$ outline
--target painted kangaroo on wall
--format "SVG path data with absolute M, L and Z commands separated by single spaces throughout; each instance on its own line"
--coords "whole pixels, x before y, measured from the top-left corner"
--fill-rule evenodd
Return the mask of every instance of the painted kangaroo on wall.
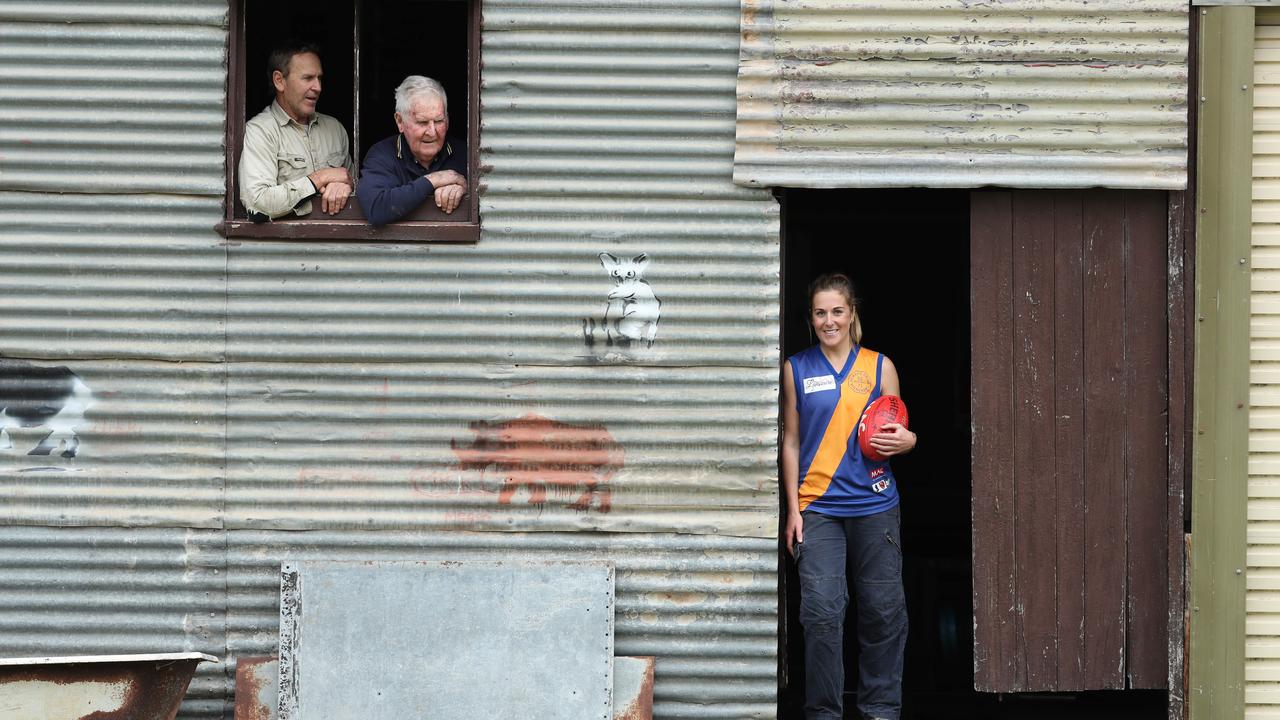
M 13 443 L 9 432 L 11 428 L 47 428 L 50 432 L 27 454 L 32 455 L 48 455 L 60 446 L 66 447 L 60 455 L 67 458 L 75 457 L 80 442 L 76 429 L 84 420 L 84 414 L 93 401 L 91 390 L 75 373 L 65 366 L 48 367 L 20 361 L 0 359 L 0 450 L 13 449 Z
M 612 346 L 630 347 L 632 342 L 646 342 L 650 348 L 654 344 L 661 312 L 661 303 L 643 276 L 649 262 L 647 254 L 643 253 L 631 258 L 620 258 L 603 251 L 598 257 L 615 284 L 609 292 L 601 324 L 607 345 Z M 585 340 L 588 346 L 594 345 L 596 325 L 594 319 L 583 320 Z

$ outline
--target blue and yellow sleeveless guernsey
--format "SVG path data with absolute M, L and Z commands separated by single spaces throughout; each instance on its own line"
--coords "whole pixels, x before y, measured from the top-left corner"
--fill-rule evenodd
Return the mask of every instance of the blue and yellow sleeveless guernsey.
M 868 404 L 880 396 L 883 355 L 854 345 L 844 368 L 837 372 L 824 355 L 820 346 L 816 345 L 790 358 L 801 431 L 799 507 L 838 517 L 866 516 L 890 509 L 899 503 L 896 485 L 888 461 L 875 463 L 863 457 L 857 441 L 857 424 Z

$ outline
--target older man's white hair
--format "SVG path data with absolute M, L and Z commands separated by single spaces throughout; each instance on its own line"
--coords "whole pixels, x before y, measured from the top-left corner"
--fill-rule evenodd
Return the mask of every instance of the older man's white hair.
M 447 114 L 447 95 L 442 85 L 434 79 L 418 75 L 410 75 L 404 79 L 395 91 L 396 112 L 406 116 L 410 111 L 412 105 L 418 98 L 430 95 L 439 97 Z

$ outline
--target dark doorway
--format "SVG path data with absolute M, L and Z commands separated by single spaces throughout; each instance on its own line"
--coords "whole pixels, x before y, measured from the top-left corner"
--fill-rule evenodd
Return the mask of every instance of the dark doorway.
M 905 190 L 779 190 L 783 230 L 783 356 L 788 356 L 812 344 L 807 317 L 809 280 L 825 271 L 844 271 L 855 283 L 866 346 L 889 355 L 897 366 L 913 429 L 921 438 L 917 451 L 894 462 L 902 501 L 904 568 L 910 625 L 904 683 L 904 720 L 935 718 L 1072 718 L 1085 711 L 1096 717 L 1164 718 L 1164 691 L 997 695 L 973 691 L 973 642 L 970 444 L 970 191 L 909 189 Z M 784 556 L 785 653 L 778 716 L 784 720 L 803 719 L 803 640 L 798 618 L 799 592 L 793 562 Z M 856 718 L 856 640 L 853 623 L 846 622 L 846 718 Z

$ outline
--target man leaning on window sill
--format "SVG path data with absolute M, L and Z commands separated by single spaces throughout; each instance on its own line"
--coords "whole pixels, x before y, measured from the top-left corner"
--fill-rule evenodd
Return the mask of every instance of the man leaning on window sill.
M 290 45 L 273 51 L 268 62 L 276 97 L 272 104 L 246 123 L 239 172 L 241 200 L 253 221 L 261 222 L 286 216 L 308 216 L 313 210 L 312 198 L 319 194 L 322 212 L 333 215 L 345 208 L 354 188 L 354 169 L 345 128 L 333 117 L 315 112 L 321 90 L 322 69 L 319 56 L 314 47 L 307 45 Z

